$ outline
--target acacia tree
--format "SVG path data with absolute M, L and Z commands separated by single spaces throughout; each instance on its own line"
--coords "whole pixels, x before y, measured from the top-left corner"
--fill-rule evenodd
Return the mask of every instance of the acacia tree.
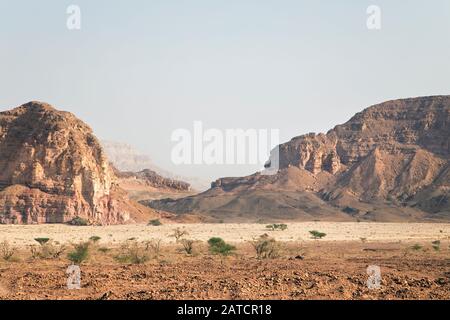
M 326 236 L 326 233 L 320 232 L 316 230 L 313 230 L 308 232 L 312 235 L 312 237 L 315 239 L 321 239 Z
M 179 243 L 181 239 L 182 238 L 187 235 L 188 235 L 188 232 L 185 230 L 178 228 L 176 228 L 170 236 L 175 238 L 177 244 L 178 243 Z

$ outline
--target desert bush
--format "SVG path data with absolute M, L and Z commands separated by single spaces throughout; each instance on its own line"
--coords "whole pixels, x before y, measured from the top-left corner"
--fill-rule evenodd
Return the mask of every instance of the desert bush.
M 154 220 L 150 220 L 148 224 L 150 226 L 161 226 L 162 224 L 159 219 L 152 219 Z
M 180 243 L 179 242 L 184 236 L 188 235 L 188 232 L 185 230 L 179 229 L 181 228 L 177 228 L 173 230 L 173 234 L 170 235 L 170 237 L 174 237 L 176 241 L 176 243 Z
M 0 253 L 3 260 L 7 261 L 11 261 L 13 257 L 16 252 L 17 248 L 14 247 L 10 245 L 10 243 L 6 240 L 4 240 L 0 245 Z
M 272 231 L 276 231 L 279 230 L 283 231 L 287 229 L 287 225 L 285 224 L 269 224 L 271 225 L 267 225 L 266 228 Z
M 326 236 L 326 233 L 320 232 L 316 230 L 313 230 L 308 232 L 312 235 L 312 237 L 315 239 L 321 239 Z
M 345 207 L 342 211 L 350 215 L 355 215 L 359 214 L 360 210 L 352 207 L 346 206 L 348 207 Z
M 66 249 L 64 245 L 55 244 L 51 243 L 48 243 L 41 247 L 41 257 L 47 259 L 55 259 L 59 258 Z
M 89 224 L 88 220 L 85 219 L 78 216 L 76 217 L 75 217 L 70 221 L 67 223 L 74 226 L 85 226 L 89 225 Z
M 439 251 L 440 249 L 440 244 L 441 244 L 440 240 L 437 240 L 432 242 L 432 246 L 435 251 Z
M 96 243 L 101 240 L 101 237 L 97 236 L 91 236 L 89 239 L 91 242 Z
M 411 248 L 412 250 L 417 251 L 421 250 L 422 248 L 423 247 L 419 244 L 414 244 Z
M 279 247 L 275 239 L 271 238 L 266 234 L 262 235 L 253 241 L 252 244 L 256 252 L 257 258 L 260 259 L 270 259 L 275 258 L 279 256 Z
M 98 252 L 99 251 L 103 253 L 107 253 L 106 252 L 110 251 L 110 249 L 106 247 L 102 247 L 98 248 Z
M 160 256 L 161 244 L 162 240 L 160 239 L 151 239 L 150 241 L 146 241 L 145 243 L 147 252 L 148 250 L 152 251 L 155 258 L 157 258 Z
M 32 259 L 36 259 L 40 257 L 39 254 L 40 250 L 35 245 L 31 245 L 30 248 L 31 257 Z
M 219 254 L 223 256 L 225 256 L 229 255 L 234 251 L 237 249 L 232 245 L 228 244 L 222 239 L 218 237 L 213 237 L 208 240 L 209 250 L 212 254 Z
M 194 240 L 187 239 L 183 239 L 182 238 L 181 243 L 186 254 L 191 255 L 193 251 L 193 247 L 195 242 Z
M 76 244 L 74 246 L 74 250 L 68 253 L 68 258 L 72 263 L 76 264 L 80 264 L 84 261 L 86 261 L 89 257 L 90 242 L 82 242 L 82 243 Z
M 30 246 L 31 256 L 34 259 L 40 258 L 41 259 L 56 259 L 60 257 L 65 250 L 65 246 L 58 243 L 53 243 L 50 238 L 36 238 L 34 239 L 39 245 L 38 247 L 34 246 L 35 245 Z
M 366 243 L 367 242 L 367 238 L 363 237 L 360 237 L 360 239 L 362 243 Z
M 149 246 L 141 244 L 136 241 L 128 241 L 121 246 L 120 253 L 114 258 L 118 261 L 124 263 L 138 264 L 142 264 L 146 262 L 150 259 L 149 252 Z
M 34 240 L 40 244 L 41 246 L 45 244 L 50 241 L 50 238 L 35 238 Z

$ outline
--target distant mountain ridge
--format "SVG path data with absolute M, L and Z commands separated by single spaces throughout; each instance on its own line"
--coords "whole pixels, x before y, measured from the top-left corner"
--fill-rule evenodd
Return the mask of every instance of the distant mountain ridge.
M 185 182 L 163 177 L 158 174 L 154 171 L 147 169 L 137 172 L 125 172 L 115 171 L 116 176 L 120 179 L 125 179 L 138 180 L 149 187 L 179 191 L 190 191 L 190 184 Z
M 308 134 L 296 137 L 280 146 L 279 158 L 280 170 L 275 176 L 252 175 L 247 177 L 217 179 L 208 191 L 198 195 L 176 200 L 167 199 L 150 202 L 151 207 L 180 214 L 197 213 L 217 219 L 249 220 L 256 219 L 333 220 L 420 221 L 429 219 L 450 220 L 450 164 L 450 96 L 432 96 L 389 101 L 368 108 L 357 114 L 344 124 L 338 126 L 324 134 Z
M 174 174 L 155 165 L 150 156 L 137 150 L 136 148 L 126 143 L 118 142 L 107 140 L 102 140 L 101 143 L 109 159 L 116 169 L 122 172 L 140 172 L 146 170 L 150 170 L 163 177 L 172 180 L 185 181 L 191 185 L 193 189 L 202 191 L 207 189 L 209 187 L 210 183 L 194 177 L 186 177 Z

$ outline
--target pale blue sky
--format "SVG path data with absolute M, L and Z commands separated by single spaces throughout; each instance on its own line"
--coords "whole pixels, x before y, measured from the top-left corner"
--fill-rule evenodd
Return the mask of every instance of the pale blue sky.
M 206 128 L 279 128 L 282 142 L 307 132 L 323 132 L 344 121 L 367 106 L 390 99 L 423 95 L 450 94 L 450 0 L 387 1 L 213 0 L 109 1 L 87 0 L 58 1 L 50 0 L 0 0 L 0 89 L 0 110 L 6 110 L 31 100 L 42 100 L 74 113 L 89 124 L 100 138 L 130 143 L 150 155 L 158 165 L 178 173 L 209 178 L 250 173 L 256 168 L 248 166 L 175 166 L 170 163 L 171 132 L 178 128 L 192 129 L 194 120 L 202 120 Z M 66 27 L 66 9 L 69 4 L 78 4 L 82 12 L 82 30 L 70 32 Z M 382 8 L 382 30 L 370 32 L 366 27 L 366 9 L 372 3 Z

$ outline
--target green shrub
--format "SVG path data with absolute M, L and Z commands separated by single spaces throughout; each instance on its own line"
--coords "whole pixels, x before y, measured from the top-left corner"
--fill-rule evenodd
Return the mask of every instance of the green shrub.
M 68 258 L 72 263 L 76 264 L 80 264 L 84 261 L 88 259 L 89 255 L 90 243 L 88 242 L 82 242 L 84 243 L 75 244 L 74 246 L 74 250 L 70 252 L 69 251 Z
M 432 246 L 435 251 L 439 251 L 440 249 L 440 244 L 441 244 L 440 240 L 437 240 L 432 242 Z
M 414 244 L 411 248 L 412 250 L 417 251 L 422 249 L 422 246 L 419 244 Z
M 162 224 L 159 219 L 152 219 L 154 220 L 150 220 L 148 224 L 150 226 L 161 226 Z
M 45 244 L 50 241 L 50 238 L 35 238 L 34 240 L 40 244 L 41 246 Z
M 101 237 L 97 236 L 91 236 L 89 239 L 91 242 L 96 243 L 100 240 L 101 240 Z
M 213 237 L 208 240 L 209 249 L 212 254 L 219 254 L 225 256 L 229 255 L 234 251 L 237 249 L 235 247 L 231 245 L 226 243 L 223 239 L 217 237 Z
M 78 216 L 76 217 L 75 217 L 70 221 L 67 223 L 74 226 L 85 226 L 89 225 L 89 224 L 88 220 L 85 219 Z
M 321 232 L 314 230 L 308 232 L 312 235 L 312 237 L 315 239 L 320 239 L 326 236 L 326 233 Z
M 350 215 L 355 215 L 359 214 L 360 210 L 352 207 L 346 206 L 348 207 L 345 207 L 342 211 Z

